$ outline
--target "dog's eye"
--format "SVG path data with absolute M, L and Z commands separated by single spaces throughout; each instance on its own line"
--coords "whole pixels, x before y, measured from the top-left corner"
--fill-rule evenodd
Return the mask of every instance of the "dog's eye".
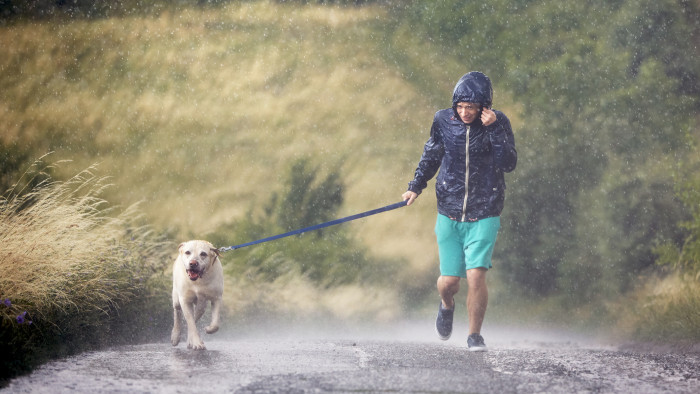
M 190 251 L 186 251 L 185 253 L 186 255 L 190 255 L 192 253 Z
M 203 258 L 208 256 L 209 255 L 205 252 L 201 252 L 200 254 L 201 258 L 202 256 Z

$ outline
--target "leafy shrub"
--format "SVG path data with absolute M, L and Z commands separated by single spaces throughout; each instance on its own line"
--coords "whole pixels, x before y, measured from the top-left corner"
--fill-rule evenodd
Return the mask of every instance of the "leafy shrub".
M 700 285 L 696 279 L 691 276 L 676 273 L 665 277 L 649 276 L 639 289 L 631 293 L 618 304 L 617 313 L 618 326 L 629 337 L 638 340 L 655 344 L 674 343 L 698 343 L 700 336 Z
M 272 281 L 290 272 L 306 277 L 319 286 L 328 287 L 357 282 L 373 282 L 379 271 L 392 269 L 390 263 L 373 261 L 342 225 L 293 236 L 235 251 L 236 255 L 235 263 L 227 268 L 230 274 L 240 275 L 244 274 L 262 281 Z M 336 217 L 343 200 L 343 188 L 338 171 L 331 171 L 319 181 L 319 168 L 313 167 L 307 159 L 301 159 L 292 164 L 287 175 L 284 194 L 274 193 L 262 208 L 254 207 L 250 209 L 244 221 L 223 226 L 210 237 L 217 246 L 225 246 L 232 242 L 241 243 L 300 229 L 331 220 Z
M 680 226 L 685 232 L 685 237 L 681 243 L 667 242 L 654 249 L 658 256 L 657 263 L 661 265 L 669 266 L 680 272 L 689 274 L 694 277 L 696 281 L 700 279 L 700 178 L 697 174 L 697 167 L 695 171 L 691 171 L 689 175 L 682 177 L 686 180 L 677 183 L 677 195 L 681 199 L 688 214 L 688 219 L 681 222 Z

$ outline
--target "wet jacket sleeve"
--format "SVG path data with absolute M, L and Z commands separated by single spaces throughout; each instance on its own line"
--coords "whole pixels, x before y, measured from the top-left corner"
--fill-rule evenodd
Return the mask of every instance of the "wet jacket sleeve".
M 517 152 L 515 146 L 514 136 L 511 127 L 509 119 L 502 112 L 497 112 L 497 122 L 490 126 L 491 129 L 489 134 L 490 140 L 494 153 L 494 158 L 496 166 L 504 172 L 510 172 L 515 169 L 517 162 Z
M 439 129 L 438 119 L 436 114 L 431 127 L 430 137 L 424 146 L 423 152 L 419 163 L 415 173 L 414 178 L 408 185 L 408 190 L 420 194 L 427 186 L 427 182 L 434 177 L 440 166 L 444 155 L 444 148 Z

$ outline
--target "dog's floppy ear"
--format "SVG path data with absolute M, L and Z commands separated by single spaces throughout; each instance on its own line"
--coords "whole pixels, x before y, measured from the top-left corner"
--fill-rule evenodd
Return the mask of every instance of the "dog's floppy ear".
M 214 245 L 207 241 L 205 241 L 212 252 L 214 252 L 217 257 L 221 256 L 220 255 L 219 249 L 213 246 Z
M 180 253 L 182 253 L 182 249 L 181 251 L 182 248 L 185 244 L 185 242 L 182 242 L 178 247 L 179 254 Z

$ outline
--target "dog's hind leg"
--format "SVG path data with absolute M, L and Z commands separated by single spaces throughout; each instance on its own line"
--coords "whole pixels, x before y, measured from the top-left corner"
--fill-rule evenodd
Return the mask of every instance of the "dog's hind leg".
M 215 299 L 211 301 L 212 307 L 212 320 L 209 326 L 205 327 L 205 333 L 212 334 L 218 331 L 219 327 L 219 320 L 221 301 L 220 299 Z
M 204 297 L 199 297 L 197 301 L 195 302 L 194 313 L 195 317 L 195 321 L 199 321 L 206 311 L 207 301 Z

